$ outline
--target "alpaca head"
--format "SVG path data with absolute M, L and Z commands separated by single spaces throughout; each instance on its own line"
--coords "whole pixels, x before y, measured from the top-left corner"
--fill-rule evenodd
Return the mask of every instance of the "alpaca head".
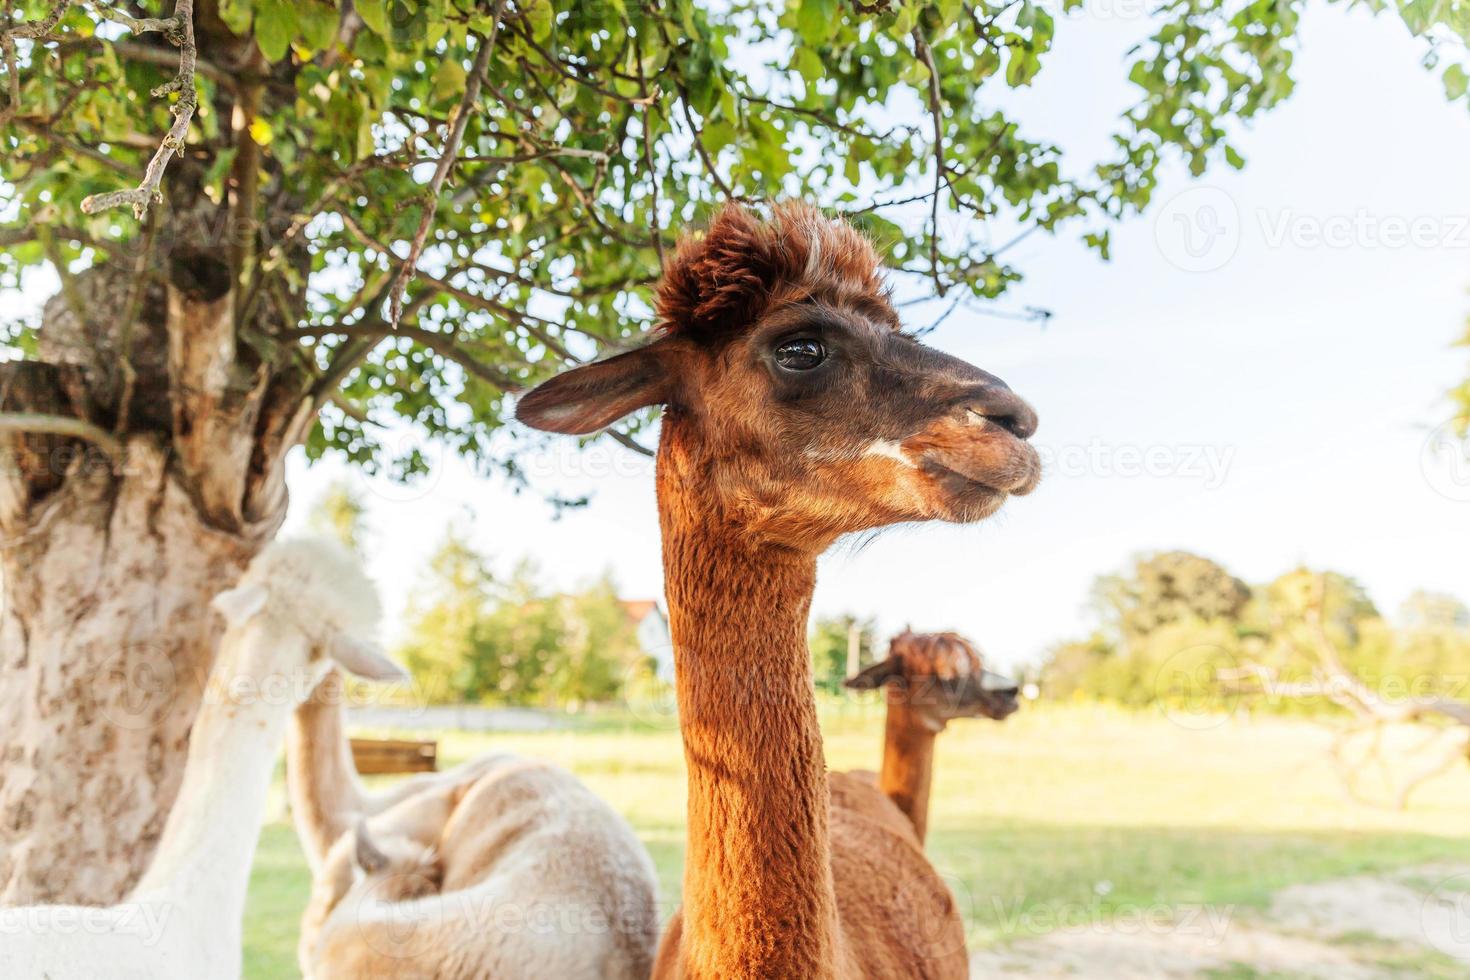
M 1018 689 L 1015 682 L 986 670 L 980 652 L 969 641 L 955 633 L 916 634 L 906 630 L 891 641 L 888 658 L 865 669 L 845 682 L 848 688 L 864 690 L 890 685 L 891 698 L 895 696 L 927 727 L 934 731 L 941 731 L 950 719 L 965 717 L 983 717 L 1002 720 L 1018 709 Z
M 389 832 L 376 837 L 369 831 L 366 821 L 360 821 L 354 831 L 351 852 L 355 887 L 371 894 L 377 901 L 392 902 L 406 901 L 437 893 L 442 889 L 443 877 L 442 862 L 435 846 L 422 844 L 409 833 Z
M 686 239 L 668 263 L 657 297 L 660 337 L 639 350 L 565 372 L 528 393 L 516 406 L 519 419 L 542 430 L 579 434 L 596 431 L 645 406 L 665 405 L 659 463 L 679 459 L 683 472 L 700 475 L 701 503 L 759 537 L 802 550 L 819 551 L 841 534 L 916 520 L 975 521 L 991 515 L 1010 494 L 1027 494 L 1039 479 L 1039 457 L 1027 441 L 1036 428 L 1036 414 L 998 378 L 958 359 L 931 349 L 904 332 L 884 287 L 878 254 L 858 231 L 804 204 L 785 204 L 764 221 L 738 205 L 724 207 L 703 237 Z
M 410 917 L 404 930 L 385 929 L 374 909 L 442 893 L 445 865 L 436 845 L 451 815 L 475 781 L 471 780 L 423 789 L 373 818 L 371 826 L 362 818 L 352 832 L 342 834 L 331 846 L 316 873 L 299 932 L 298 957 L 303 975 L 311 979 L 317 959 L 331 954 L 321 946 L 330 919 L 348 915 L 356 917 L 355 925 L 370 946 L 380 952 L 412 957 L 432 935 L 411 928 L 417 919 Z
M 217 595 L 211 604 L 224 617 L 226 628 L 220 642 L 219 662 L 211 682 L 221 684 L 218 697 L 235 702 L 247 697 L 294 706 L 307 698 L 335 663 L 357 676 L 375 680 L 402 680 L 406 672 L 383 653 L 373 639 L 381 612 L 376 590 L 361 568 L 359 561 L 340 545 L 327 539 L 299 539 L 272 543 L 252 561 L 236 586 Z

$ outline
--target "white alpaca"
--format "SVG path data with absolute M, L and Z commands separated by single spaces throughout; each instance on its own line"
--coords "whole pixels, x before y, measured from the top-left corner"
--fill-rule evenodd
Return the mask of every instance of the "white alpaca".
M 472 782 L 430 788 L 367 820 L 334 842 L 317 874 L 301 930 L 299 961 L 308 980 L 404 980 L 428 977 L 446 980 L 647 980 L 657 939 L 656 879 L 652 862 L 626 822 L 571 774 L 555 766 L 504 755 L 488 762 L 488 771 Z
M 395 782 L 391 787 L 375 792 L 365 789 L 358 776 L 343 721 L 344 683 L 340 672 L 332 669 L 309 698 L 295 710 L 287 735 L 287 780 L 292 814 L 307 862 L 315 875 L 333 843 L 362 819 L 382 812 L 408 798 L 427 791 L 449 790 L 472 781 L 505 756 L 496 754 L 479 757 L 449 771 L 414 775 Z
M 226 980 L 241 975 L 242 908 L 274 763 L 288 715 L 336 662 L 360 676 L 376 679 L 401 678 L 402 671 L 369 643 L 380 613 L 376 594 L 350 554 L 326 541 L 272 544 L 253 561 L 238 586 L 219 595 L 213 603 L 228 623 L 191 736 L 186 771 L 151 865 L 124 902 L 105 908 L 46 906 L 0 909 L 0 979 L 13 980 Z

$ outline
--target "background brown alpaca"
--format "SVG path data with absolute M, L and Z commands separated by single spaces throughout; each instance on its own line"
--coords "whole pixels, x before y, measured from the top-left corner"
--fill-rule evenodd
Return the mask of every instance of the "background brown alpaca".
M 658 499 L 689 792 L 684 910 L 665 934 L 654 976 L 712 978 L 960 977 L 968 974 L 962 927 L 951 894 L 926 860 L 904 815 L 870 783 L 836 774 L 827 783 L 805 628 L 819 554 L 840 535 L 910 520 L 978 521 L 996 511 L 1010 494 L 1030 492 L 1040 475 L 1037 454 L 1025 441 L 1035 429 L 1035 414 L 1002 381 L 964 362 L 931 350 L 905 334 L 882 286 L 879 258 L 860 233 L 803 205 L 786 205 L 764 223 L 737 206 L 723 209 L 704 238 L 686 240 L 671 261 L 658 297 L 663 336 L 642 349 L 567 372 L 529 393 L 517 407 L 518 417 L 537 428 L 567 433 L 589 433 L 647 405 L 666 405 L 657 464 Z
M 1003 720 L 1018 708 L 1016 683 L 984 669 L 982 656 L 970 641 L 955 633 L 916 634 L 907 630 L 892 639 L 888 657 L 846 680 L 846 686 L 861 691 L 886 686 L 887 708 L 882 766 L 876 780 L 879 789 L 909 817 L 920 844 L 925 840 L 936 736 L 954 718 L 979 717 Z

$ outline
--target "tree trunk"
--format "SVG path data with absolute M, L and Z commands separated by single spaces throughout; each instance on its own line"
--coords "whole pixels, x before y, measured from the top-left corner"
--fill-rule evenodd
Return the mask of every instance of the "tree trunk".
M 237 339 L 232 281 L 216 243 L 203 252 L 173 240 L 166 262 L 154 262 L 142 281 L 125 269 L 101 267 L 76 275 L 44 311 L 35 360 L 0 363 L 0 565 L 5 580 L 0 620 L 0 904 L 48 902 L 112 904 L 125 894 L 150 860 L 182 776 L 190 730 L 213 659 L 218 627 L 208 604 L 277 531 L 285 515 L 284 455 L 310 431 L 321 396 L 289 357 L 269 361 Z
M 209 529 L 168 465 L 168 454 L 144 436 L 131 441 L 123 474 L 77 464 L 48 503 L 39 531 L 3 550 L 5 612 L 0 620 L 0 716 L 7 728 L 0 792 L 0 904 L 62 901 L 103 904 L 118 900 L 147 865 L 178 786 L 192 724 L 213 656 L 217 627 L 207 604 L 214 593 L 230 585 L 261 542 Z

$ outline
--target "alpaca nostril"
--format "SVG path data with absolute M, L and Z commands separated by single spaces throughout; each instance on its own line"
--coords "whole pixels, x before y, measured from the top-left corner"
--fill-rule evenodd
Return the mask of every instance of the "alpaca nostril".
M 1013 435 L 1020 439 L 1027 439 L 1035 429 L 1034 419 L 1030 419 L 1018 412 L 998 415 L 986 415 L 987 419 L 1001 426 Z
M 966 407 L 971 413 L 1000 426 L 1019 439 L 1029 439 L 1037 429 L 1038 419 L 1034 410 L 1021 399 L 1007 389 L 989 389 L 983 398 L 974 400 Z

